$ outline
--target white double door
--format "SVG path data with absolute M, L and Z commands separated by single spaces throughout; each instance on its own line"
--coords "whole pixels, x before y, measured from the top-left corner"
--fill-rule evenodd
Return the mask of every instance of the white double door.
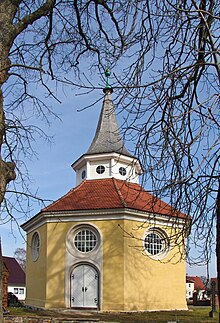
M 91 267 L 93 266 L 83 264 L 78 266 L 74 268 L 71 274 L 71 307 L 76 307 L 97 308 L 98 306 L 98 285 L 99 283 L 98 278 L 98 274 L 95 268 Z

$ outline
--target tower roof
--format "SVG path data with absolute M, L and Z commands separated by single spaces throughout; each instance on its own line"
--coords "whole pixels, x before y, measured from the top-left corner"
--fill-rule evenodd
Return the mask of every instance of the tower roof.
M 124 145 L 124 143 L 120 135 L 118 124 L 116 119 L 115 110 L 112 100 L 111 94 L 113 89 L 109 88 L 105 88 L 104 90 L 105 94 L 101 112 L 96 131 L 94 138 L 86 154 L 110 153 L 114 152 L 128 156 L 133 157 L 127 150 Z

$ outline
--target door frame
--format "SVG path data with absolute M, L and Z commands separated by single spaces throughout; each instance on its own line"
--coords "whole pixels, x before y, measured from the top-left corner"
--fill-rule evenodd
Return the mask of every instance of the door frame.
M 69 275 L 69 301 L 70 307 L 71 309 L 86 310 L 88 309 L 97 310 L 95 311 L 100 310 L 100 294 L 101 296 L 100 289 L 100 285 L 101 287 L 100 281 L 100 277 L 101 277 L 100 273 L 98 269 L 94 264 L 87 262 L 80 262 L 70 268 L 71 269 Z M 97 297 L 98 301 L 97 303 L 97 307 L 83 307 L 85 306 L 79 307 L 81 306 L 75 307 L 71 307 L 71 298 L 72 294 L 71 281 L 71 275 L 75 268 L 80 267 L 78 266 L 83 266 L 83 265 L 92 267 L 96 272 L 98 277 L 97 280 Z

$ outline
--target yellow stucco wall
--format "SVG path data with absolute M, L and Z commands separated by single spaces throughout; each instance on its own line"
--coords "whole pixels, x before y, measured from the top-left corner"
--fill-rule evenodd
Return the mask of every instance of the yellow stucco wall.
M 137 239 L 127 238 L 124 240 L 125 246 L 124 250 L 125 258 L 125 307 L 125 311 L 132 310 L 148 310 L 187 309 L 185 295 L 185 276 L 186 278 L 185 262 L 181 258 L 179 251 L 181 241 L 178 242 L 178 246 L 170 247 L 169 253 L 162 259 L 155 260 L 148 256 L 144 250 L 143 244 L 143 240 L 146 230 L 152 227 L 152 225 L 146 224 L 140 227 L 140 222 L 126 221 L 124 229 L 126 232 L 134 234 Z M 162 226 L 161 225 L 160 228 L 168 233 L 168 235 L 174 236 L 173 229 Z
M 124 241 L 123 232 L 118 226 L 120 223 L 123 227 L 123 221 L 112 221 L 108 223 L 103 221 L 95 224 L 100 228 L 98 229 L 102 232 L 103 242 L 103 272 L 102 274 L 103 278 L 102 287 L 103 293 L 102 310 L 124 310 Z
M 176 309 L 186 309 L 185 292 L 185 262 L 178 259 L 175 255 L 177 248 L 171 249 L 167 257 L 160 261 L 153 260 L 146 255 L 142 247 L 142 239 L 147 228 L 146 225 L 136 230 L 137 226 L 140 226 L 140 222 L 125 220 L 108 220 L 104 221 L 90 221 L 90 225 L 95 225 L 101 233 L 102 243 L 102 265 L 100 279 L 101 310 L 120 310 L 120 311 Z M 70 229 L 78 224 L 77 222 L 59 222 L 45 224 L 37 230 L 41 238 L 41 249 L 39 258 L 35 263 L 31 260 L 29 247 L 27 254 L 27 303 L 41 307 L 66 307 L 65 298 L 65 281 L 66 259 L 66 236 Z M 126 232 L 135 232 L 137 239 L 126 238 Z M 28 235 L 28 243 L 30 244 L 32 233 Z
M 45 307 L 46 297 L 46 287 L 47 265 L 46 252 L 47 240 L 47 236 L 46 225 L 45 225 L 27 235 L 27 246 L 26 251 L 27 249 L 26 260 L 26 288 L 27 286 L 26 295 L 26 303 L 34 306 Z M 31 255 L 31 242 L 34 232 L 38 232 L 40 237 L 40 253 L 39 257 L 37 261 L 33 261 Z

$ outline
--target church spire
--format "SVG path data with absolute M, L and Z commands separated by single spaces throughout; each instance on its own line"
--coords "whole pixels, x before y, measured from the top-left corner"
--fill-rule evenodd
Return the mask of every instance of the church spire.
M 121 137 L 115 113 L 115 109 L 113 103 L 111 95 L 113 91 L 109 83 L 110 70 L 108 68 L 105 73 L 107 79 L 106 82 L 106 86 L 104 90 L 103 90 L 105 94 L 101 112 L 96 131 L 94 138 L 86 154 L 109 153 L 115 152 L 121 154 L 132 157 L 131 155 L 127 150 L 124 145 L 124 143 Z
M 139 176 L 142 171 L 141 166 L 138 159 L 131 155 L 127 150 L 124 145 L 123 139 L 121 138 L 111 95 L 113 91 L 109 83 L 110 70 L 106 69 L 106 88 L 103 90 L 105 94 L 101 111 L 95 135 L 91 144 L 87 152 L 72 164 L 72 168 L 76 171 L 76 184 L 78 185 L 85 180 L 93 180 L 110 178 L 114 178 L 135 183 L 138 183 Z

